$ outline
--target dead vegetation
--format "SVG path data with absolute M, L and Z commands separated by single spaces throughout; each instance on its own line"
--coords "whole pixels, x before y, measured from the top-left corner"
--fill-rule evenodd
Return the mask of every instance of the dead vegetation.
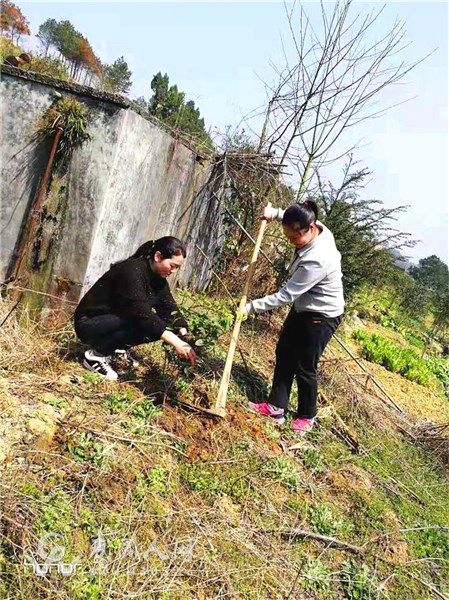
M 348 375 L 349 364 L 335 348 L 330 348 L 323 362 L 319 424 L 309 439 L 298 441 L 285 429 L 280 430 L 244 409 L 247 398 L 263 394 L 272 370 L 272 350 L 279 318 L 245 323 L 241 343 L 242 354 L 235 366 L 227 417 L 219 422 L 183 409 L 182 401 L 213 401 L 228 340 L 226 335 L 202 357 L 195 374 L 156 346 L 140 349 L 143 366 L 127 375 L 121 384 L 108 383 L 83 370 L 75 359 L 79 351 L 69 325 L 51 332 L 29 322 L 24 329 L 12 314 L 0 330 L 3 352 L 0 365 L 3 460 L 0 499 L 2 509 L 0 559 L 2 597 L 31 599 L 56 597 L 65 599 L 136 598 L 182 599 L 187 598 L 291 598 L 295 599 L 437 597 L 430 584 L 445 597 L 445 496 L 448 484 L 434 457 L 419 450 L 414 418 L 392 410 L 381 396 Z M 55 572 L 37 578 L 25 564 L 25 551 L 37 558 L 38 540 L 51 532 L 59 536 L 46 542 L 65 546 L 64 562 L 81 564 L 68 578 Z M 448 429 L 435 427 L 431 434 L 441 441 Z

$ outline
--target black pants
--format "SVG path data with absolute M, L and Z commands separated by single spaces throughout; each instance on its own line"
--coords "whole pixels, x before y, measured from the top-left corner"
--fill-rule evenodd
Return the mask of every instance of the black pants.
M 88 317 L 84 316 L 75 320 L 75 330 L 78 337 L 81 341 L 91 346 L 100 353 L 106 355 L 110 355 L 116 349 L 128 349 L 133 346 L 145 343 L 156 341 L 160 338 L 144 334 L 137 320 L 126 319 L 114 314 L 106 314 L 93 317 Z
M 319 313 L 305 312 L 297 313 L 293 307 L 283 326 L 276 350 L 276 363 L 271 393 L 268 401 L 275 406 L 287 409 L 289 399 L 294 377 L 296 376 L 298 391 L 298 418 L 313 418 L 317 411 L 317 377 L 316 373 L 318 362 L 325 348 L 341 321 L 342 317 L 330 318 Z

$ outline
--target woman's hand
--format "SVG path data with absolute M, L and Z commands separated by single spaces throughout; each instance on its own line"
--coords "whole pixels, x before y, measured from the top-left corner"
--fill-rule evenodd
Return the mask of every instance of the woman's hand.
M 239 311 L 245 319 L 246 318 L 252 313 L 251 303 L 248 303 Z
M 268 205 L 264 207 L 262 214 L 260 216 L 260 220 L 265 220 L 269 222 L 273 221 L 275 210 L 269 203 Z
M 191 364 L 194 364 L 197 357 L 196 353 L 190 345 L 181 340 L 179 344 L 173 345 L 179 357 L 181 358 L 190 360 Z
M 190 345 L 181 339 L 175 334 L 169 330 L 165 330 L 162 335 L 161 339 L 172 346 L 180 357 L 186 359 L 190 360 L 192 366 L 197 358 L 196 353 Z

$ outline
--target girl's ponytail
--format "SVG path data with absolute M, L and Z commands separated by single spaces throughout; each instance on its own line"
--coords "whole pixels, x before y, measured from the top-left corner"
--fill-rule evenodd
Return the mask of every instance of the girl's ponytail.
M 150 240 L 141 245 L 131 257 L 132 259 L 144 257 L 145 258 L 152 258 L 152 252 L 154 245 L 154 241 Z
M 318 219 L 318 207 L 316 203 L 312 200 L 306 200 L 303 202 L 303 206 L 304 206 L 311 209 L 313 212 L 315 216 L 315 220 Z
M 146 242 L 139 247 L 136 252 L 125 260 L 144 258 L 148 260 L 153 260 L 156 252 L 160 252 L 163 259 L 170 258 L 175 255 L 181 255 L 186 259 L 186 247 L 182 241 L 172 236 L 165 236 L 154 241 L 152 240 Z M 126 261 L 122 260 L 110 265 L 111 267 L 125 262 Z

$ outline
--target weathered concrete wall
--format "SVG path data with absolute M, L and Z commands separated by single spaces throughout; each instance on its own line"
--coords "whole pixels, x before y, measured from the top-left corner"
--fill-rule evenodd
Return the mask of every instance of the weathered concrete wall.
M 47 108 L 51 101 L 51 89 L 41 89 L 38 94 L 32 92 L 33 83 L 2 76 L 1 111 L 1 171 L 0 202 L 0 271 L 3 280 L 14 250 L 22 223 L 31 199 L 36 193 L 38 184 L 46 164 L 46 157 L 42 154 L 36 155 L 36 146 L 31 140 L 38 117 Z
M 81 87 L 65 84 L 64 95 L 74 95 L 88 106 L 92 117 L 90 129 L 91 140 L 75 151 L 66 178 L 67 204 L 54 252 L 50 292 L 61 294 L 59 281 L 66 281 L 64 294 L 74 301 L 115 261 L 130 255 L 144 241 L 166 235 L 176 235 L 188 241 L 189 256 L 179 278 L 181 284 L 193 283 L 198 287 L 204 286 L 209 278 L 210 266 L 197 249 L 198 244 L 212 257 L 220 243 L 221 214 L 218 197 L 219 166 L 203 159 L 154 120 L 145 119 L 127 106 L 125 99 L 104 96 Z M 0 243 L 1 275 L 5 275 L 46 163 L 48 155 L 30 142 L 38 118 L 52 102 L 55 86 L 61 91 L 59 83 L 46 78 L 18 75 L 15 70 L 2 68 L 1 94 L 2 98 L 2 185 L 0 223 L 2 233 Z

